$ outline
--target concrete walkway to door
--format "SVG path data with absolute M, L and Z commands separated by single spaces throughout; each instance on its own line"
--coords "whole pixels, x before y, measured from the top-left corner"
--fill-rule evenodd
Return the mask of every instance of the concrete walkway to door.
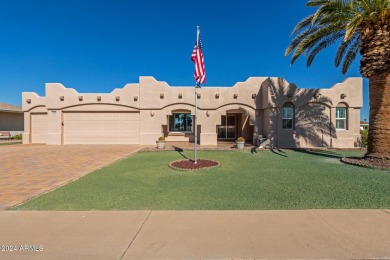
M 64 145 L 60 146 L 40 145 L 9 145 L 5 146 L 0 146 L 0 206 L 0 210 L 9 208 L 33 197 L 56 188 L 63 185 L 88 173 L 105 166 L 115 161 L 128 156 L 138 151 L 141 147 L 137 145 Z

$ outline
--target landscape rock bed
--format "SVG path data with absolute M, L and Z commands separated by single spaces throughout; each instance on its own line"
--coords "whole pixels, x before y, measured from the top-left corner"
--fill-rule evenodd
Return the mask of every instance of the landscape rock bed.
M 195 164 L 193 160 L 186 159 L 188 160 L 180 160 L 174 161 L 169 164 L 170 167 L 179 170 L 196 170 L 207 169 L 217 167 L 221 164 L 220 163 L 216 161 L 204 159 L 199 159 L 197 160 L 197 164 Z
M 364 167 L 377 168 L 385 168 L 390 169 L 390 159 L 383 158 L 367 157 L 344 157 L 346 158 L 341 158 L 340 160 L 345 163 L 355 165 Z

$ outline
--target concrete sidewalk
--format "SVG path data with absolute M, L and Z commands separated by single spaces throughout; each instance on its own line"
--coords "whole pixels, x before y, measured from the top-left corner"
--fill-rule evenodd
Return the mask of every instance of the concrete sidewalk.
M 379 258 L 390 259 L 390 210 L 292 210 L 288 211 L 108 211 L 104 212 L 98 211 L 76 212 L 0 211 L 0 259 L 183 259 L 260 258 L 332 259 Z M 10 252 L 11 248 L 17 251 Z

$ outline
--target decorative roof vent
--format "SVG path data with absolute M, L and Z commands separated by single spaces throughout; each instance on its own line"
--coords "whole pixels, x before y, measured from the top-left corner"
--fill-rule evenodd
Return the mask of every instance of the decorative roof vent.
M 83 101 L 83 96 L 78 96 L 78 100 L 81 101 Z
M 219 93 L 216 93 L 215 96 L 216 99 L 220 98 L 219 97 Z
M 134 96 L 134 101 L 138 101 L 138 96 Z
M 287 98 L 292 98 L 294 96 L 294 92 L 292 91 L 288 91 L 287 95 L 286 93 Z
M 341 94 L 341 99 L 343 99 L 347 97 L 348 96 L 344 93 Z
M 180 99 L 182 98 L 182 94 L 180 92 L 178 95 L 179 100 Z
M 163 99 L 164 97 L 164 93 L 161 93 L 160 95 L 160 99 Z
M 252 94 L 252 99 L 255 99 L 256 98 L 256 94 Z
M 201 98 L 201 94 L 199 92 L 197 95 L 198 100 L 199 99 Z
M 117 102 L 120 101 L 120 96 L 115 96 L 115 99 Z
M 59 97 L 60 101 L 64 101 L 64 96 L 61 96 Z
M 237 99 L 238 98 L 238 94 L 234 94 L 234 99 Z
M 315 93 L 313 96 L 313 98 L 317 99 L 321 96 L 323 96 L 319 93 Z
M 26 99 L 26 101 L 29 105 L 31 103 L 31 99 Z
M 97 96 L 97 101 L 101 101 L 101 96 Z

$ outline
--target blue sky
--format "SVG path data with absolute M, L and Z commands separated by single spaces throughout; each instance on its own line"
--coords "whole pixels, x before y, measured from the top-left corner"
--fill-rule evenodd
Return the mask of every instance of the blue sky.
M 0 30 L 1 34 L 0 49 L 0 101 L 21 106 L 21 92 L 36 92 L 40 95 L 44 95 L 44 84 L 48 82 L 58 82 L 75 89 L 81 93 L 109 93 L 115 88 L 121 88 L 127 83 L 139 82 L 138 76 L 152 76 L 173 86 L 193 86 L 193 63 L 189 60 L 196 37 L 196 25 L 200 26 L 201 30 L 207 77 L 206 86 L 231 86 L 252 76 L 282 77 L 301 88 L 327 88 L 349 77 L 360 77 L 359 68 L 359 57 L 351 67 L 348 73 L 343 75 L 340 68 L 335 68 L 334 63 L 335 48 L 330 48 L 317 56 L 311 67 L 306 67 L 304 58 L 300 58 L 290 67 L 290 58 L 284 58 L 284 51 L 292 39 L 291 32 L 295 24 L 316 10 L 305 6 L 306 0 L 282 1 L 248 0 L 232 1 L 145 0 L 140 1 L 122 0 L 0 0 Z M 364 105 L 360 119 L 368 119 L 368 81 L 364 80 Z

